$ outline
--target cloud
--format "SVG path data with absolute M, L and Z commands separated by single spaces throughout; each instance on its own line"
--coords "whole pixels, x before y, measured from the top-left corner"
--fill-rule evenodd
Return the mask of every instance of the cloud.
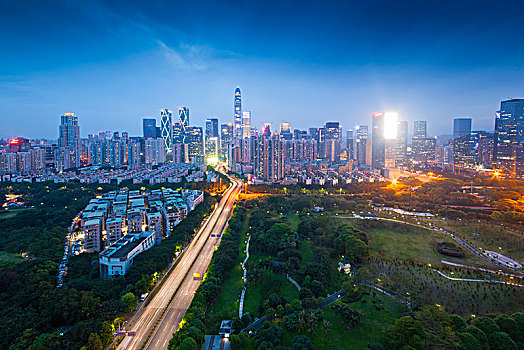
M 199 46 L 180 43 L 176 49 L 170 46 L 158 39 L 156 41 L 161 51 L 170 64 L 172 64 L 176 69 L 190 71 L 201 71 L 205 70 L 210 66 L 206 59 L 211 51 L 208 48 Z

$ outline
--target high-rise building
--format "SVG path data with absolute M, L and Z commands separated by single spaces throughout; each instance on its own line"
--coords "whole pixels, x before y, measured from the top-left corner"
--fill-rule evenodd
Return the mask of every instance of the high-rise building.
M 9 153 L 25 152 L 29 151 L 31 147 L 31 145 L 28 139 L 20 137 L 16 138 L 9 141 Z
M 493 164 L 494 144 L 494 135 L 488 133 L 486 137 L 481 137 L 478 141 L 478 152 L 477 150 L 478 163 L 485 168 L 492 168 Z
M 184 127 L 188 127 L 189 125 L 190 120 L 189 117 L 189 108 L 187 107 L 179 107 L 179 123 L 182 123 Z
M 346 146 L 347 156 L 347 160 L 355 159 L 355 141 L 354 137 L 355 135 L 354 130 L 351 129 L 346 131 Z
M 176 163 L 188 163 L 189 161 L 189 146 L 188 144 L 174 143 L 173 146 L 173 162 Z
M 80 167 L 80 153 L 81 147 L 80 130 L 78 122 L 78 117 L 71 113 L 65 113 L 61 118 L 61 124 L 59 125 L 58 152 L 59 157 L 55 157 L 55 167 L 61 171 L 70 168 L 76 168 Z
M 278 134 L 273 135 L 263 136 L 256 136 L 251 138 L 251 148 L 253 155 L 252 159 L 253 171 L 254 177 L 269 182 L 275 182 L 283 179 L 284 175 L 284 156 L 283 145 L 285 141 L 281 140 Z
M 218 162 L 219 150 L 219 141 L 218 137 L 206 137 L 206 152 L 207 164 L 215 164 Z
M 420 137 L 412 139 L 412 152 L 413 160 L 420 163 L 426 163 L 429 161 L 434 161 L 436 158 L 436 138 L 421 138 Z
M 78 117 L 71 113 L 65 113 L 61 118 L 61 123 L 59 126 L 59 132 L 58 147 L 72 147 L 78 149 L 80 148 L 80 130 L 78 122 Z
M 355 129 L 355 135 L 357 139 L 367 139 L 368 137 L 368 126 L 366 125 L 357 125 Z
M 290 124 L 289 122 L 281 122 L 280 125 L 280 133 L 291 133 L 291 129 Z
M 218 162 L 219 152 L 219 140 L 218 119 L 214 118 L 210 118 L 206 120 L 206 127 L 205 132 L 206 136 L 205 143 L 206 147 L 205 148 L 205 153 L 207 160 L 207 164 L 213 164 Z
M 372 166 L 377 168 L 388 167 L 395 167 L 395 149 L 397 134 L 397 130 L 398 114 L 395 112 L 381 112 L 373 114 L 372 122 Z
M 217 118 L 208 118 L 205 123 L 205 130 L 206 138 L 216 137 L 218 138 L 219 137 L 218 120 Z
M 157 139 L 149 138 L 145 140 L 145 164 L 158 165 L 165 163 L 165 153 L 164 142 L 161 138 Z
M 466 135 L 470 133 L 471 133 L 472 127 L 472 119 L 470 118 L 455 118 L 453 121 L 453 139 Z
M 161 136 L 164 141 L 165 148 L 166 152 L 171 152 L 172 150 L 173 137 L 172 114 L 171 110 L 165 109 L 161 109 Z
M 241 139 L 242 137 L 242 115 L 241 96 L 241 92 L 239 87 L 237 86 L 235 90 L 234 97 L 234 128 L 235 138 L 237 139 Z
M 150 138 L 157 138 L 156 124 L 156 120 L 152 118 L 144 118 L 143 121 L 143 136 L 145 139 Z
M 187 128 L 188 142 L 188 149 L 189 157 L 191 160 L 195 157 L 204 156 L 203 143 L 203 134 L 202 127 L 191 126 Z
M 326 134 L 326 129 L 324 128 L 309 128 L 309 132 L 311 136 L 311 138 L 317 141 L 317 158 L 325 158 L 326 152 L 325 144 Z
M 186 132 L 187 134 L 186 128 L 183 124 L 183 123 L 178 122 L 180 123 L 173 123 L 172 126 L 172 136 L 173 144 L 182 144 L 187 143 L 187 137 Z
M 415 121 L 414 124 L 414 138 L 427 138 L 427 121 L 423 120 L 419 121 Z
M 493 159 L 493 163 L 504 172 L 515 178 L 524 178 L 524 99 L 513 99 L 502 101 L 500 111 L 497 112 L 495 122 L 494 148 Z
M 395 165 L 397 166 L 406 165 L 407 161 L 407 149 L 408 127 L 408 121 L 399 121 L 397 124 L 397 135 L 396 144 Z
M 340 129 L 339 122 L 327 122 L 325 125 L 325 158 L 332 162 L 338 162 L 340 159 L 340 150 L 341 152 L 340 143 Z
M 223 159 L 227 159 L 228 155 L 228 145 L 232 144 L 233 140 L 233 123 L 228 123 L 226 124 L 222 124 L 221 127 L 221 156 Z
M 245 111 L 243 112 L 242 113 L 242 139 L 250 138 L 251 130 L 251 112 L 249 111 Z

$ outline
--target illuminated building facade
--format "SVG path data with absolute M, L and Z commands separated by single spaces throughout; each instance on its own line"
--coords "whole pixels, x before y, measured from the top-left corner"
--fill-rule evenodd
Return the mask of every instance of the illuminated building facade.
M 220 138 L 221 145 L 220 150 L 222 159 L 227 159 L 228 155 L 228 145 L 230 145 L 233 141 L 233 123 L 228 123 L 226 124 L 222 124 L 221 127 L 221 140 Z
M 161 109 L 161 136 L 164 142 L 166 152 L 172 152 L 173 137 L 172 116 L 172 112 L 167 109 Z
M 397 132 L 398 114 L 395 112 L 381 112 L 373 114 L 372 120 L 372 166 L 377 168 L 390 167 L 395 167 L 395 151 Z
M 234 97 L 234 134 L 236 139 L 241 139 L 242 137 L 242 117 L 241 96 L 241 92 L 239 87 L 237 86 L 235 90 Z
M 524 99 L 513 99 L 502 101 L 500 111 L 497 112 L 495 123 L 493 162 L 502 171 L 515 178 L 524 178 Z
M 324 142 L 325 150 L 325 157 L 328 161 L 332 162 L 336 162 L 340 161 L 340 154 L 341 150 L 340 139 L 340 127 L 339 122 L 327 122 L 325 125 L 325 144 Z
M 250 138 L 251 128 L 251 112 L 249 111 L 245 111 L 243 112 L 242 113 L 242 139 Z

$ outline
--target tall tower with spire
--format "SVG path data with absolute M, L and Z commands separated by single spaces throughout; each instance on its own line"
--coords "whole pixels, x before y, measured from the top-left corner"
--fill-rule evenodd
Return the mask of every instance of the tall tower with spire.
M 242 118 L 241 97 L 241 92 L 239 87 L 237 86 L 235 90 L 234 101 L 234 134 L 236 139 L 241 139 L 242 137 Z

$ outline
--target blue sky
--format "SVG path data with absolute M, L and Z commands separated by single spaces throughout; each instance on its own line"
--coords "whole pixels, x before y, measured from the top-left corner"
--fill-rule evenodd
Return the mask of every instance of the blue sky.
M 472 116 L 474 129 L 493 130 L 495 112 L 501 99 L 524 96 L 524 25 L 524 7 L 521 2 L 443 1 L 434 2 L 418 1 L 184 1 L 16 1 L 0 0 L 0 137 L 18 136 L 56 138 L 60 114 L 72 111 L 79 116 L 82 136 L 101 130 L 127 131 L 132 135 L 140 135 L 142 117 L 159 117 L 160 108 L 190 107 L 192 124 L 202 125 L 207 117 L 218 117 L 221 123 L 233 121 L 233 91 L 238 84 L 243 93 L 243 109 L 252 111 L 253 123 L 290 121 L 293 129 L 320 126 L 326 121 L 340 121 L 345 129 L 370 122 L 371 114 L 383 110 L 398 110 L 401 119 L 408 120 L 410 129 L 414 120 L 428 120 L 428 130 L 433 135 L 451 132 L 452 117 Z

